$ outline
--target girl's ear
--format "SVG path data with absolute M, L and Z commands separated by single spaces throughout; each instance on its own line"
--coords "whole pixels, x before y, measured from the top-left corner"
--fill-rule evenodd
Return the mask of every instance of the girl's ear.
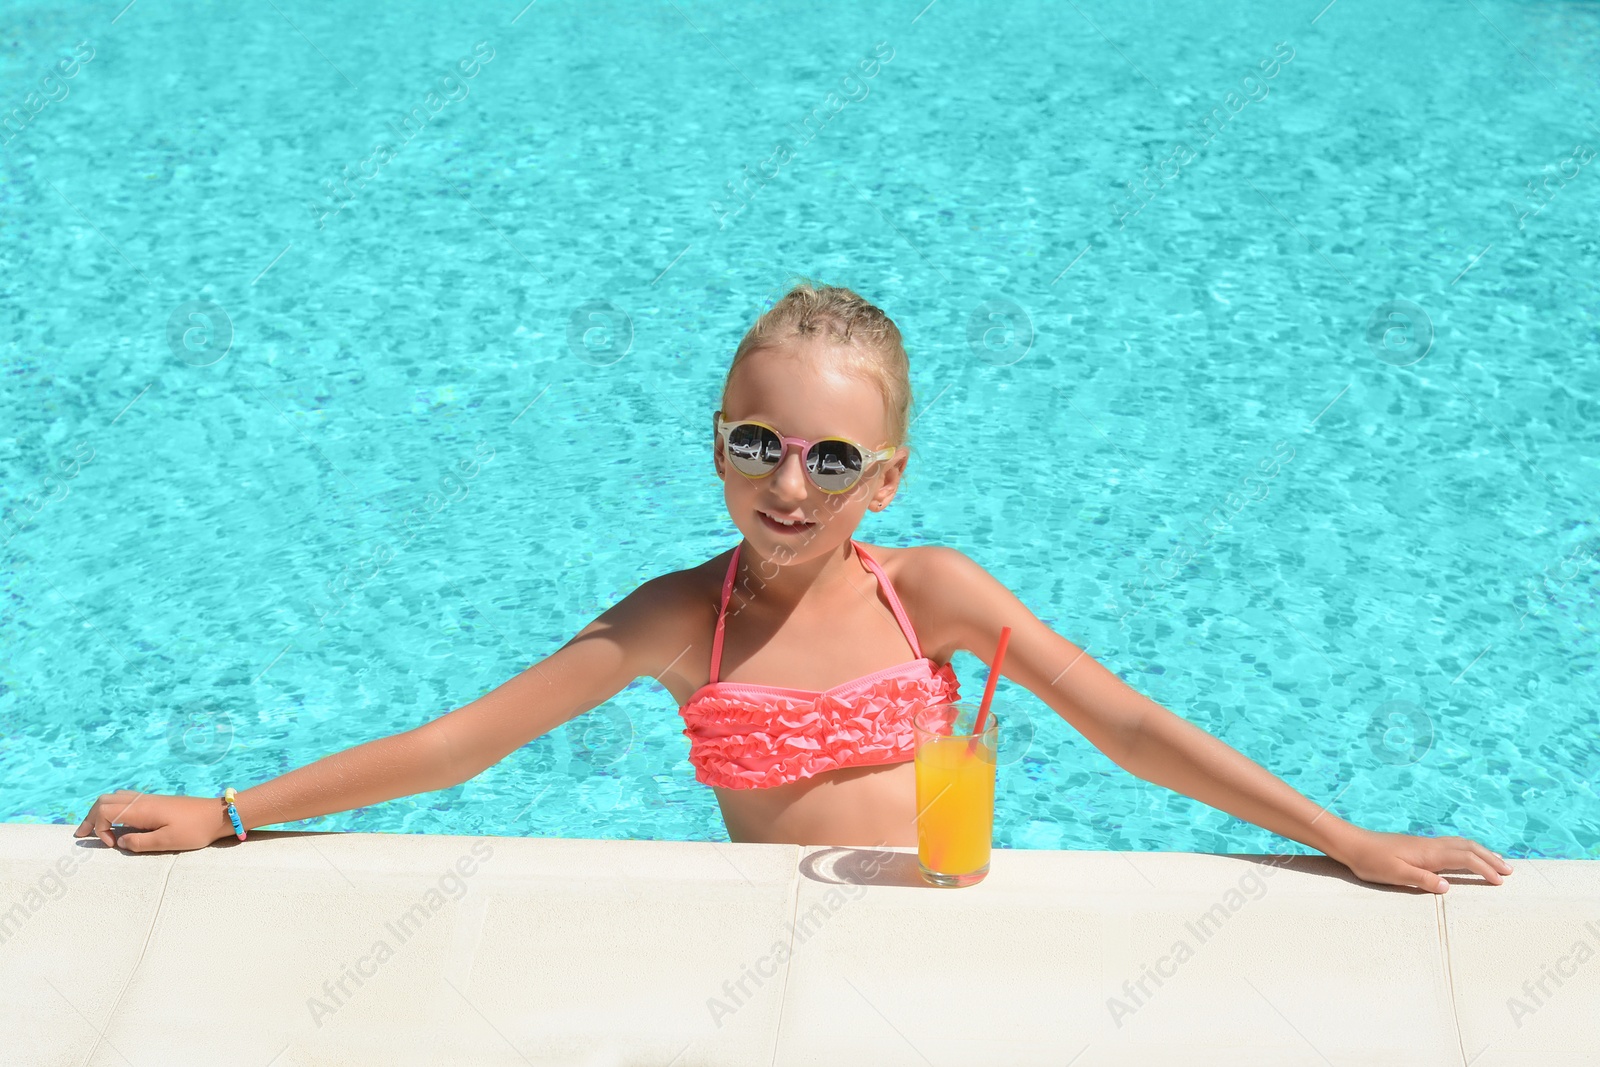
M 716 473 L 719 479 L 723 479 L 726 476 L 723 468 L 723 456 L 722 449 L 718 447 L 718 442 L 714 434 L 713 439 L 713 460 Z
M 881 511 L 889 505 L 895 495 L 909 459 L 909 450 L 902 447 L 894 458 L 887 463 L 883 472 L 881 483 L 871 496 L 868 506 L 870 510 Z

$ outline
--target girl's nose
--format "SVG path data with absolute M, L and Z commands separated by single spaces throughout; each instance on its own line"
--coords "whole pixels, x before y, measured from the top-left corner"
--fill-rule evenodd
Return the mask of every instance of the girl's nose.
M 809 492 L 809 480 L 804 468 L 804 460 L 799 450 L 790 448 L 782 460 L 778 468 L 772 476 L 781 499 L 798 503 L 806 498 Z

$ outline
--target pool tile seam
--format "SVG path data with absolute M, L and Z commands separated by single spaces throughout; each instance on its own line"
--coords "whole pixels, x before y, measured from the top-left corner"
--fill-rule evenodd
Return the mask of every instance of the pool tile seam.
M 118 1011 L 150 947 L 164 902 L 171 876 L 183 854 L 179 853 L 170 857 L 157 900 L 151 914 L 145 938 L 138 957 L 129 971 L 110 1009 L 94 1043 L 80 1066 L 85 1067 L 92 1063 L 101 1044 L 107 1043 L 105 1035 L 116 1020 Z
M 804 845 L 796 850 L 794 867 L 789 888 L 791 896 L 791 915 L 788 930 L 789 935 L 784 964 L 783 979 L 779 992 L 778 1012 L 772 1035 L 772 1054 L 768 1067 L 775 1067 L 781 1040 L 783 1016 L 787 1001 L 787 984 L 793 965 L 795 932 L 798 910 L 801 868 L 810 849 Z
M 1447 992 L 1450 1000 L 1451 1017 L 1461 1058 L 1462 1067 L 1469 1067 L 1464 1044 L 1464 1036 L 1461 1025 L 1458 999 L 1455 986 L 1453 962 L 1451 958 L 1448 930 L 1448 893 L 1435 895 L 1435 905 L 1438 934 Z

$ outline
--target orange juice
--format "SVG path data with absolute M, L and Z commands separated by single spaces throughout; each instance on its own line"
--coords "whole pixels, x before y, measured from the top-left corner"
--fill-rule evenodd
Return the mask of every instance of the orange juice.
M 919 730 L 915 758 L 918 858 L 926 880 L 940 886 L 962 886 L 975 883 L 988 872 L 992 834 L 996 763 L 994 717 L 980 737 L 971 735 L 971 720 L 950 722 L 948 718 L 938 727 L 948 733 L 941 737 L 927 729 Z

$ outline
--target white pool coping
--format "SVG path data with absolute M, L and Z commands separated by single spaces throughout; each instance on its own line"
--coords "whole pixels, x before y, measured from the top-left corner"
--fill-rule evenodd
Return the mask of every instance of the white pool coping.
M 257 832 L 247 841 L 181 854 L 130 855 L 71 837 L 72 827 L 0 823 L 0 1064 L 271 1067 L 344 1064 L 797 1065 L 1185 1065 L 1388 1064 L 1423 1065 L 1597 1064 L 1600 1050 L 1600 863 L 1513 859 L 1515 873 L 1497 888 L 1462 876 L 1444 897 L 1361 884 L 1327 858 L 997 850 L 989 877 L 976 887 L 947 891 L 921 885 L 913 851 L 672 842 Z

